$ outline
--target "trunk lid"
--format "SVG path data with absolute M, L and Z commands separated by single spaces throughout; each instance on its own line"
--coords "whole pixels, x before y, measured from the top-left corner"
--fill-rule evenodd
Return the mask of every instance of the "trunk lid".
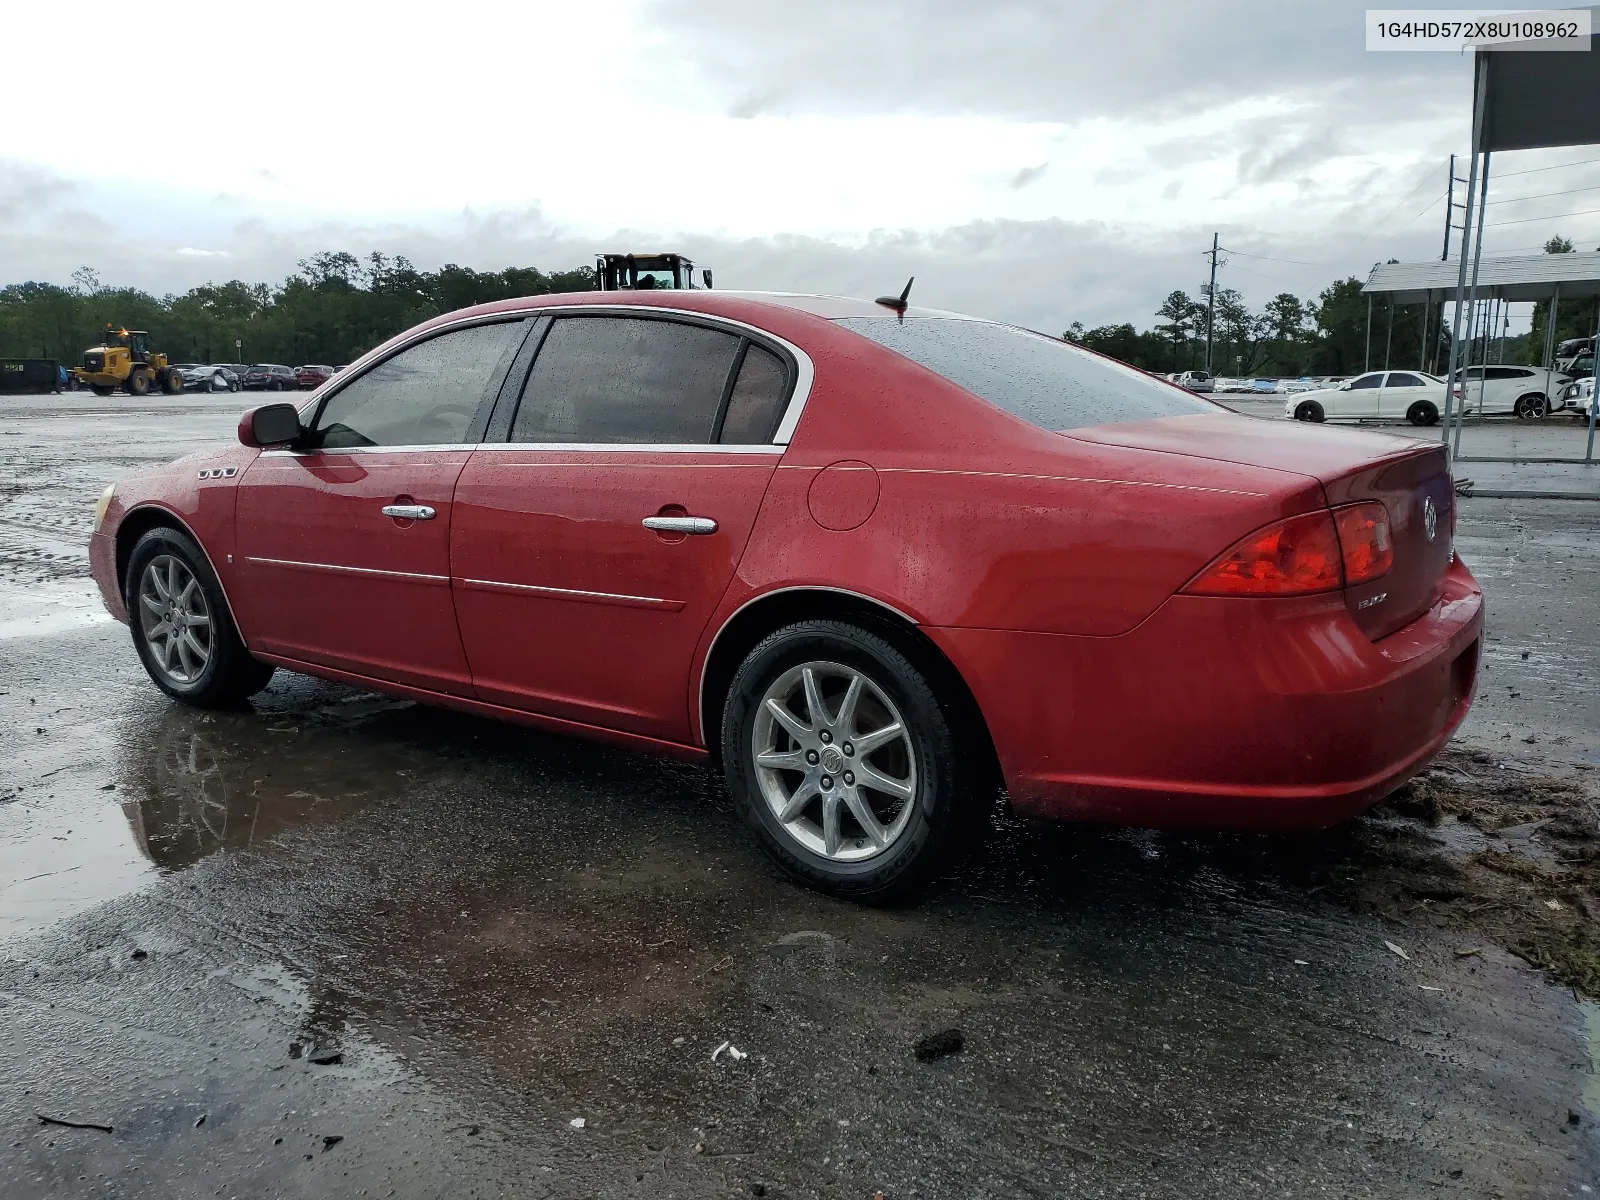
M 1370 499 L 1384 503 L 1393 543 L 1393 566 L 1382 578 L 1345 590 L 1345 600 L 1357 625 L 1373 640 L 1400 628 L 1425 612 L 1452 557 L 1455 497 L 1443 445 L 1404 437 L 1283 421 L 1270 421 L 1221 412 L 1077 429 L 1063 435 L 1086 441 L 1277 469 L 1318 479 L 1331 508 Z

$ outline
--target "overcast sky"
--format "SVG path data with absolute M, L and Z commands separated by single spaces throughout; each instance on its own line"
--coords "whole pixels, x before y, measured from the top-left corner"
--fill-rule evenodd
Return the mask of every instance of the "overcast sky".
M 1450 53 L 1367 54 L 1360 4 L 1336 0 L 1133 0 L 1078 4 L 1055 0 L 457 0 L 446 6 L 283 0 L 265 7 L 150 0 L 140 3 L 18 4 L 5 19 L 9 45 L 57 50 L 7 55 L 8 118 L 0 128 L 0 283 L 32 278 L 66 283 L 75 267 L 162 293 L 226 278 L 278 280 L 319 248 L 405 254 L 419 265 L 574 267 L 605 249 L 681 248 L 715 269 L 719 286 L 882 294 L 915 273 L 920 301 L 1059 331 L 1072 321 L 1151 323 L 1154 307 L 1174 286 L 1197 292 L 1213 230 L 1233 252 L 1220 278 L 1258 303 L 1284 289 L 1309 298 L 1336 275 L 1365 274 L 1375 260 L 1439 256 L 1447 157 L 1467 143 L 1471 62 Z M 1600 245 L 1600 214 L 1521 222 L 1600 206 L 1600 150 L 1501 155 L 1504 173 L 1566 162 L 1586 165 L 1505 177 L 1492 198 L 1489 253 L 1535 248 L 1554 231 Z M 73 47 L 125 29 L 152 49 L 141 65 L 98 71 Z

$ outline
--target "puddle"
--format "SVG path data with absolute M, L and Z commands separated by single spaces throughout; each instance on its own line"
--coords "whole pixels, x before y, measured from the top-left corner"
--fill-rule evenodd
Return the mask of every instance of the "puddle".
M 41 582 L 20 586 L 14 583 L 0 583 L 0 641 L 54 634 L 111 621 L 95 584 L 89 579 L 75 578 Z

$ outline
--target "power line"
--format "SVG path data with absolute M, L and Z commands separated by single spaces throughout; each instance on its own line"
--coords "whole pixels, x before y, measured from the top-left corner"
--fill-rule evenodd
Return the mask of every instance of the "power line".
M 1600 162 L 1599 158 L 1571 163 L 1559 164 L 1510 172 L 1498 172 L 1496 178 L 1505 178 L 1530 173 L 1588 165 Z
M 1513 198 L 1496 199 L 1490 200 L 1488 204 L 1511 204 L 1529 200 L 1575 194 L 1600 190 L 1600 184 L 1558 191 Z
M 1297 260 L 1287 260 L 1240 251 L 1229 248 L 1223 248 L 1226 253 L 1239 255 L 1265 261 L 1277 262 L 1294 265 L 1330 268 L 1333 264 L 1318 262 L 1308 262 Z
M 1538 217 L 1505 220 L 1485 223 L 1486 227 L 1491 227 L 1547 221 L 1564 220 L 1580 216 L 1600 213 L 1600 208 Z

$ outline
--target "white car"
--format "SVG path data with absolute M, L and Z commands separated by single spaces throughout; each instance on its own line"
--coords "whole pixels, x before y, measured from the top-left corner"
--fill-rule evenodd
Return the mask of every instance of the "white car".
M 1444 381 L 1417 371 L 1378 371 L 1363 374 L 1334 387 L 1291 395 L 1285 404 L 1285 417 L 1312 422 L 1330 420 L 1405 420 L 1420 427 L 1438 422 L 1445 403 Z
M 1288 379 L 1279 380 L 1274 387 L 1279 394 L 1295 394 L 1318 390 L 1319 386 L 1316 382 L 1308 378 Z
M 1591 376 L 1568 383 L 1561 391 L 1561 407 L 1570 410 L 1572 415 L 1587 422 L 1594 402 L 1595 378 Z
M 1214 381 L 1209 372 L 1202 370 L 1183 371 L 1177 381 L 1180 385 L 1195 393 L 1210 393 L 1214 391 Z
M 1524 418 L 1542 417 L 1563 406 L 1563 395 L 1571 378 L 1552 369 L 1504 365 L 1468 367 L 1464 413 L 1468 415 L 1513 415 Z

